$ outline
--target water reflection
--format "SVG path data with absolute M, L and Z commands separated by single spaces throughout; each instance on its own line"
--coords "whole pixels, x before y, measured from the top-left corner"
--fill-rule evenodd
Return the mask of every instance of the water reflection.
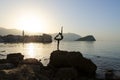
M 31 43 L 26 46 L 28 55 L 28 57 L 33 58 L 35 58 L 35 50 L 36 52 L 35 47 L 33 44 L 34 43 Z
M 42 44 L 43 43 L 26 43 L 25 45 L 24 43 L 23 52 L 24 58 L 35 58 L 40 59 L 44 57 L 46 57 L 50 54 L 48 53 L 50 49 L 51 50 L 53 50 L 49 48 L 50 46 Z M 47 54 L 45 54 L 46 52 Z M 48 47 L 47 48 L 47 46 L 48 46 Z

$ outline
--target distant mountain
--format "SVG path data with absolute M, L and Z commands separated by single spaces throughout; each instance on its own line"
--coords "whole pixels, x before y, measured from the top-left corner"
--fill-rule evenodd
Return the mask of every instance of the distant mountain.
M 63 37 L 63 41 L 74 41 L 81 37 L 80 35 L 73 33 L 63 33 L 64 39 Z M 54 40 L 54 37 L 59 33 L 53 33 L 55 34 L 51 34 Z
M 78 39 L 75 40 L 77 41 L 95 41 L 97 40 L 93 37 L 95 36 L 89 35 L 88 36 L 82 37 Z
M 7 34 L 19 35 L 23 33 L 19 30 L 15 29 L 8 29 L 0 27 L 0 35 L 9 35 Z
M 0 27 L 0 35 L 6 35 L 10 34 L 15 35 L 22 35 L 22 31 L 21 30 L 13 29 L 8 29 Z M 41 35 L 43 33 L 33 33 L 25 31 L 25 35 L 32 35 L 32 34 L 36 35 L 40 34 Z

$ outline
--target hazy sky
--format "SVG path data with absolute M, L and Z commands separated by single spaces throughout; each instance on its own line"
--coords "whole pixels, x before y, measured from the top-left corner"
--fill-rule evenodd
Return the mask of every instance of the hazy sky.
M 0 27 L 9 28 L 15 28 L 30 29 L 42 32 L 54 33 L 59 31 L 61 26 L 65 27 L 64 28 L 64 32 L 69 32 L 76 33 L 82 36 L 89 35 L 93 35 L 99 40 L 120 40 L 119 33 L 120 35 L 120 0 L 0 0 Z

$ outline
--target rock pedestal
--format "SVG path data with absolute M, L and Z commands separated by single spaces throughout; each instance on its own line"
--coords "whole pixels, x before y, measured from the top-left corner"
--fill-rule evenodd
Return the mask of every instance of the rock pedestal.
M 50 58 L 50 62 L 49 62 L 48 66 L 55 66 L 53 67 L 60 69 L 58 68 L 62 68 L 69 67 L 67 68 L 71 67 L 77 70 L 78 72 L 79 73 L 83 75 L 90 75 L 91 76 L 96 74 L 96 72 L 97 66 L 89 59 L 84 58 L 80 52 L 74 52 L 60 51 L 53 51 L 51 54 Z
M 73 68 L 60 68 L 56 73 L 54 79 L 55 80 L 60 80 L 58 79 L 65 80 L 77 80 L 78 76 L 78 75 L 77 71 Z

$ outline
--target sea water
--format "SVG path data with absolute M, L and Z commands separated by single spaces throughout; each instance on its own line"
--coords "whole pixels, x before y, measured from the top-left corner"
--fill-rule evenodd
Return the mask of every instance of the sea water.
M 90 59 L 96 64 L 98 68 L 97 69 L 97 77 L 104 78 L 105 71 L 108 69 L 113 69 L 116 74 L 120 77 L 120 47 L 120 42 L 110 41 L 97 41 L 93 42 L 77 41 L 62 41 L 60 44 L 60 50 L 75 51 L 80 51 L 83 55 L 85 57 Z M 24 56 L 24 58 L 34 58 L 41 59 L 42 63 L 45 65 L 47 65 L 49 61 L 50 53 L 55 50 L 56 50 L 57 43 L 55 42 L 53 42 L 48 44 L 38 43 L 26 43 L 22 44 L 24 43 L 8 44 L 0 43 L 0 59 L 5 58 L 6 58 L 6 55 L 10 53 L 19 53 L 19 52 L 23 54 Z

